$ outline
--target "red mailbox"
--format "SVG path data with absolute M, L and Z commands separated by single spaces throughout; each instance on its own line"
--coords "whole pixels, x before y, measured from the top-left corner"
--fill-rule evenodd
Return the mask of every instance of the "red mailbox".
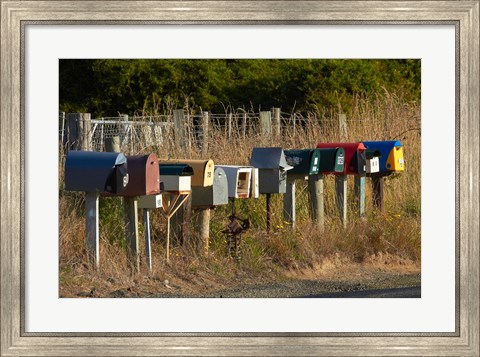
M 346 174 L 366 174 L 366 155 L 365 151 L 366 149 L 363 143 L 319 143 L 316 148 L 336 148 L 340 147 L 344 149 L 345 154 L 344 172 L 326 172 L 339 175 Z
M 142 155 L 128 156 L 126 157 L 129 170 L 129 178 L 128 183 L 124 191 L 114 196 L 130 197 L 160 194 L 160 174 L 157 155 L 153 153 L 148 155 Z

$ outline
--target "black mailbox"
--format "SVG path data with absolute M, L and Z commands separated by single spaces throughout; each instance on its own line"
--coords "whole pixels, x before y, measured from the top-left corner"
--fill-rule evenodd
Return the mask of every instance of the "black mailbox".
M 70 191 L 99 192 L 106 192 L 115 194 L 120 193 L 124 190 L 128 183 L 129 178 L 126 158 L 122 153 L 106 152 L 80 151 L 70 151 L 67 155 L 65 165 L 65 190 Z

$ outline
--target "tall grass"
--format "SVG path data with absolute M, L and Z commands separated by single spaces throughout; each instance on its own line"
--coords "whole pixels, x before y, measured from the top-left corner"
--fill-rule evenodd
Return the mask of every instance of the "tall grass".
M 251 276 L 277 276 L 288 270 L 315 266 L 324 259 L 338 255 L 358 263 L 378 254 L 389 254 L 418 263 L 420 259 L 420 200 L 421 156 L 420 103 L 405 102 L 403 98 L 386 92 L 374 98 L 352 97 L 352 110 L 347 112 L 348 130 L 346 137 L 341 136 L 337 118 L 339 113 L 332 110 L 295 114 L 295 129 L 282 127 L 281 135 L 262 136 L 252 131 L 245 136 L 234 130 L 231 137 L 225 136 L 225 128 L 220 125 L 212 125 L 209 131 L 207 156 L 217 164 L 248 165 L 253 146 L 280 146 L 286 149 L 315 147 L 318 142 L 389 140 L 401 140 L 404 147 L 406 172 L 386 177 L 385 185 L 385 212 L 381 213 L 373 209 L 369 179 L 366 186 L 366 220 L 357 218 L 353 207 L 349 207 L 349 225 L 345 230 L 337 216 L 334 200 L 334 177 L 326 177 L 324 181 L 326 222 L 325 232 L 320 232 L 308 216 L 308 199 L 306 183 L 297 181 L 297 219 L 296 230 L 283 220 L 282 195 L 272 195 L 272 233 L 267 237 L 266 230 L 265 198 L 235 201 L 237 215 L 251 220 L 251 228 L 242 235 L 241 260 L 237 261 L 228 258 L 226 236 L 221 231 L 227 226 L 227 218 L 232 209 L 231 204 L 212 210 L 210 225 L 210 250 L 207 256 L 200 255 L 187 244 L 172 246 L 170 266 L 165 263 L 166 218 L 161 210 L 152 210 L 151 215 L 152 249 L 155 270 L 150 275 L 144 266 L 140 272 L 131 272 L 126 256 L 121 198 L 100 198 L 100 245 L 101 267 L 99 272 L 94 271 L 88 261 L 84 241 L 85 227 L 83 194 L 60 190 L 60 293 L 69 297 L 72 291 L 82 286 L 94 286 L 102 297 L 116 286 L 135 286 L 146 291 L 154 291 L 160 282 L 172 276 L 196 284 L 198 275 L 213 277 L 220 281 L 244 274 Z M 206 158 L 194 142 L 183 147 L 173 140 L 165 140 L 162 145 L 146 148 L 141 146 L 126 154 L 155 152 L 159 157 L 184 158 Z M 353 180 L 349 180 L 349 195 L 353 194 Z M 192 216 L 192 241 L 196 234 Z M 63 168 L 60 166 L 60 180 L 63 181 Z M 141 257 L 144 262 L 143 245 L 141 241 Z

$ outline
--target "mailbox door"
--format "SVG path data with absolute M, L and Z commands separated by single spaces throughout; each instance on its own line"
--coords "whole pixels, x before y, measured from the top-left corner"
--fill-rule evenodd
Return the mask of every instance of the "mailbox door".
M 403 151 L 403 147 L 401 146 L 396 146 L 394 147 L 393 147 L 388 156 L 386 164 L 386 168 L 392 171 L 404 171 L 405 169 Z
M 369 159 L 367 159 L 367 167 L 366 171 L 368 174 L 373 173 L 378 173 L 379 171 L 379 157 L 373 157 Z
M 250 189 L 250 193 L 249 197 L 252 198 L 259 198 L 259 169 L 257 168 L 253 168 L 252 166 L 251 171 L 251 178 Z

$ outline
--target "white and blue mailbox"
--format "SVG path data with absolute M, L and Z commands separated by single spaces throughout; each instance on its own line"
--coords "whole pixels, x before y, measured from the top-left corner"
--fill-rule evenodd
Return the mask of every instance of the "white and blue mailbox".
M 114 194 L 118 194 L 124 191 L 129 181 L 129 177 L 126 158 L 122 153 L 106 152 L 82 151 L 69 151 L 66 157 L 65 168 L 65 190 L 70 191 L 97 192 L 101 193 L 105 192 Z

